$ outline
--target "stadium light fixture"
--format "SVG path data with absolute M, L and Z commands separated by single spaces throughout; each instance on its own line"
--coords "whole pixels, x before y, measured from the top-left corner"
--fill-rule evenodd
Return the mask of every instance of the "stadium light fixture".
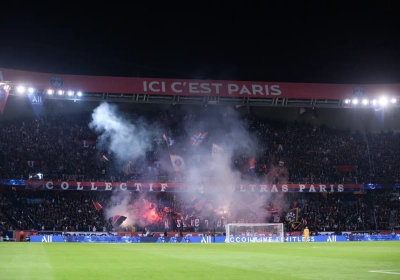
M 17 88 L 17 92 L 21 94 L 25 92 L 25 87 L 23 86 L 18 86 Z
M 366 99 L 363 99 L 362 102 L 363 105 L 366 105 L 370 102 Z
M 50 89 L 46 91 L 48 92 L 47 93 L 50 95 L 54 93 L 54 91 Z
M 82 92 L 79 91 L 77 94 L 80 98 L 82 96 Z
M 63 93 L 62 89 L 61 91 L 60 89 L 58 92 L 59 95 L 62 95 Z
M 28 93 L 32 93 L 31 94 L 35 92 L 35 89 L 31 87 L 28 89 Z
M 379 101 L 379 104 L 382 106 L 386 106 L 388 102 L 386 97 L 381 97 Z
M 358 103 L 358 99 L 353 99 L 352 103 L 355 105 L 359 104 Z
M 72 91 L 68 91 L 68 96 L 73 96 L 74 92 Z
M 391 101 L 392 104 L 394 104 L 398 101 L 394 98 L 392 98 Z

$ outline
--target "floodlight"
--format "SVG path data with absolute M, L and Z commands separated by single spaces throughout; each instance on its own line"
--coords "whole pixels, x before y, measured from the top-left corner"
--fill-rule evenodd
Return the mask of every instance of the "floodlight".
M 25 92 L 25 87 L 23 86 L 18 86 L 17 88 L 17 92 L 22 94 L 23 93 Z
M 386 106 L 388 101 L 387 102 L 387 98 L 385 97 L 381 97 L 379 101 L 379 104 L 382 106 Z

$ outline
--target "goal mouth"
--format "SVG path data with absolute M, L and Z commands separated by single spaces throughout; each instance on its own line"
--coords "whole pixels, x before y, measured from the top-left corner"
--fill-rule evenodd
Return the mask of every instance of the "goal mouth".
M 285 242 L 284 233 L 284 228 L 283 223 L 233 223 L 226 225 L 226 243 L 242 243 L 259 242 L 263 243 L 272 242 Z

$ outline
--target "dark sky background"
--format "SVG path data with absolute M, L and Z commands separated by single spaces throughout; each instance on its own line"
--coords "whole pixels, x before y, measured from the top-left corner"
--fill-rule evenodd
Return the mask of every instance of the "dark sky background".
M 70 74 L 183 78 L 249 80 L 295 82 L 354 83 L 383 83 L 400 82 L 400 33 L 397 29 L 396 15 L 397 7 L 392 5 L 393 1 L 381 1 L 379 5 L 366 8 L 356 2 L 342 6 L 323 7 L 314 5 L 283 7 L 256 4 L 264 1 L 213 1 L 211 6 L 206 6 L 206 2 L 185 2 L 186 6 L 160 6 L 158 1 L 139 6 L 129 2 L 122 6 L 112 7 L 111 1 L 104 4 L 97 2 L 76 6 L 71 3 L 49 3 L 43 6 L 18 8 L 5 5 L 0 22 L 0 67 L 37 71 Z

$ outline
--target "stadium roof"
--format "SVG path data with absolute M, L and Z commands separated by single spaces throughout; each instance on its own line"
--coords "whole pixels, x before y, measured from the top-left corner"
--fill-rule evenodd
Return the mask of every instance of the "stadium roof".
M 365 85 L 335 84 L 295 83 L 265 82 L 209 80 L 141 78 L 69 75 L 46 73 L 40 73 L 0 68 L 0 84 L 7 88 L 10 95 L 23 94 L 27 92 L 45 95 L 47 99 L 123 102 L 179 104 L 220 104 L 264 106 L 313 107 L 328 107 L 387 106 L 399 106 L 400 92 L 400 84 L 371 84 Z

